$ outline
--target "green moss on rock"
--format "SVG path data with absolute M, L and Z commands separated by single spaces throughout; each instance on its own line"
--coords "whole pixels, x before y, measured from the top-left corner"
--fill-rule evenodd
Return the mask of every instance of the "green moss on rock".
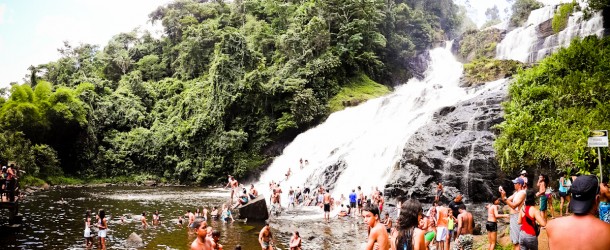
M 487 57 L 494 58 L 497 44 L 501 41 L 503 37 L 502 32 L 498 29 L 492 28 L 481 30 L 482 31 L 472 30 L 468 31 L 463 34 L 462 38 L 459 43 L 459 48 L 458 52 L 461 60 L 465 62 L 469 62 L 476 58 Z
M 554 15 L 552 22 L 552 26 L 554 33 L 557 33 L 563 30 L 567 27 L 568 20 L 570 15 L 574 12 L 575 8 L 575 7 L 580 6 L 574 1 L 571 3 L 562 4 L 559 8 L 559 9 Z
M 464 65 L 464 75 L 460 85 L 469 87 L 504 78 L 511 76 L 524 67 L 524 64 L 518 61 L 512 60 L 501 60 L 486 58 L 480 58 Z
M 359 74 L 349 79 L 348 83 L 344 85 L 337 95 L 334 96 L 329 102 L 330 112 L 335 112 L 343 109 L 346 107 L 353 106 L 374 98 L 390 93 L 390 89 L 386 86 L 378 83 L 372 80 L 365 74 Z

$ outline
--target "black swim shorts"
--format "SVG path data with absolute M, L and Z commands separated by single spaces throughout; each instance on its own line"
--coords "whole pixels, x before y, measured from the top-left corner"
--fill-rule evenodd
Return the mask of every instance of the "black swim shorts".
M 328 203 L 324 204 L 324 212 L 330 212 L 330 205 L 331 204 Z
M 486 230 L 489 232 L 497 232 L 497 222 L 493 222 L 487 221 L 486 226 Z

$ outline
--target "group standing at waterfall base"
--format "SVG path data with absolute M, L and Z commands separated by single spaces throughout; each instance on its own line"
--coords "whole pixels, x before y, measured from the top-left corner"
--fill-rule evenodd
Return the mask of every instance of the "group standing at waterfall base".
M 512 180 L 514 192 L 511 196 L 500 186 L 497 197 L 493 197 L 485 207 L 487 211 L 487 220 L 484 225 L 488 235 L 488 249 L 495 249 L 498 235 L 498 223 L 501 219 L 508 220 L 508 234 L 514 249 L 539 249 L 538 236 L 542 228 L 548 236 L 548 246 L 541 245 L 541 249 L 608 249 L 610 245 L 610 238 L 599 239 L 598 235 L 610 235 L 610 194 L 607 176 L 600 183 L 596 177 L 591 175 L 575 176 L 569 177 L 565 172 L 559 181 L 559 194 L 560 200 L 559 217 L 555 218 L 556 214 L 552 201 L 552 193 L 548 176 L 541 174 L 536 182 L 528 186 L 527 172 L 523 170 L 519 176 Z M 337 201 L 330 197 L 330 192 L 319 186 L 316 191 L 320 198 L 316 200 L 316 193 L 311 199 L 324 210 L 324 221 L 328 223 L 330 206 L 339 207 L 338 217 L 362 217 L 368 229 L 368 233 L 364 249 L 398 250 L 415 249 L 473 249 L 473 235 L 475 228 L 475 220 L 462 201 L 462 195 L 458 193 L 449 204 L 443 204 L 443 186 L 439 182 L 434 194 L 434 203 L 425 214 L 421 202 L 413 199 L 398 201 L 396 219 L 390 218 L 388 212 L 383 210 L 384 197 L 378 189 L 373 189 L 370 196 L 365 196 L 360 187 L 353 189 L 346 200 L 344 195 Z M 272 182 L 270 186 L 274 197 L 271 202 L 278 205 L 281 192 L 279 184 Z M 288 196 L 291 203 L 300 201 L 291 196 L 302 195 L 300 189 L 295 190 L 291 187 Z M 305 199 L 302 203 L 306 205 L 312 204 Z M 505 203 L 504 209 L 499 204 Z

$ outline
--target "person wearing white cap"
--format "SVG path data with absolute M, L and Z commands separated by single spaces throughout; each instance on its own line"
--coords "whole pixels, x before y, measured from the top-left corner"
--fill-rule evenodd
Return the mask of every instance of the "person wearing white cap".
M 520 178 L 523 179 L 524 182 L 526 187 L 528 186 L 528 180 L 526 176 L 527 173 L 526 170 L 522 170 L 520 174 Z
M 571 186 L 572 200 L 569 205 L 574 215 L 555 219 L 548 222 L 546 228 L 549 241 L 549 249 L 607 249 L 610 245 L 610 237 L 606 237 L 610 234 L 610 224 L 604 222 L 595 216 L 598 207 L 599 197 L 599 187 L 597 178 L 592 175 L 584 175 L 577 178 Z
M 506 193 L 502 188 L 501 195 L 502 201 L 510 207 L 510 237 L 513 244 L 513 249 L 519 249 L 519 241 L 520 225 L 518 224 L 519 214 L 519 210 L 523 204 L 525 200 L 527 187 L 526 186 L 523 179 L 518 177 L 512 181 L 514 185 L 515 193 L 506 199 Z

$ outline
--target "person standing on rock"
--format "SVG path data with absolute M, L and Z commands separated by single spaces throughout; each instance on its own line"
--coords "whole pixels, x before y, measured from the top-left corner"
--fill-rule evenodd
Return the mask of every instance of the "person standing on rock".
M 358 211 L 358 215 L 362 215 L 363 204 L 364 204 L 365 199 L 362 189 L 361 191 L 361 186 L 358 186 L 357 201 Z
M 536 223 L 543 227 L 546 225 L 546 218 L 542 216 L 542 213 L 535 207 L 536 199 L 536 191 L 532 190 L 527 190 L 526 193 L 525 206 L 520 210 L 518 223 L 521 225 L 521 228 L 519 236 L 519 241 L 520 249 L 529 250 L 538 250 L 538 236 L 536 230 L 535 232 Z
M 330 222 L 330 212 L 331 200 L 331 196 L 329 192 L 325 192 L 323 195 L 323 202 L 324 216 L 325 222 Z M 321 191 L 324 192 L 324 190 Z
M 354 218 L 356 215 L 356 209 L 357 199 L 357 195 L 354 188 L 352 191 L 349 195 L 350 205 L 350 212 Z
M 443 194 L 443 186 L 441 182 L 440 181 L 437 185 L 435 198 L 434 200 L 435 202 L 439 202 Z
M 450 215 L 454 216 L 459 215 L 459 206 L 463 204 L 463 198 L 462 194 L 457 194 L 455 198 L 450 202 L 448 206 L 452 210 L 452 214 Z M 449 234 L 448 241 L 449 241 L 453 238 L 454 240 L 457 236 L 457 232 L 455 231 L 452 232 L 454 233 Z
M 541 213 L 542 217 L 546 219 L 546 213 L 548 200 L 546 194 L 546 190 L 548 186 L 548 178 L 546 175 L 540 174 L 539 178 L 537 183 L 538 191 L 535 195 L 540 198 L 540 204 L 539 209 Z
M 486 206 L 488 212 L 487 213 L 488 217 L 487 218 L 486 228 L 488 235 L 489 246 L 488 250 L 494 250 L 496 245 L 497 237 L 497 218 L 509 218 L 509 214 L 499 214 L 498 210 L 499 208 L 500 198 L 495 196 L 492 200 L 492 204 Z
M 562 178 L 561 176 L 559 182 L 559 186 L 560 206 L 560 216 L 564 216 L 563 212 L 564 202 L 566 202 L 566 214 L 564 215 L 567 215 L 569 209 L 570 197 L 570 193 L 569 193 L 571 185 L 571 181 L 567 174 L 568 173 L 564 171 L 563 173 L 562 171 Z
M 546 229 L 548 236 L 550 249 L 564 249 L 568 250 L 575 249 L 607 249 L 610 245 L 610 224 L 604 222 L 595 217 L 598 207 L 598 202 L 600 198 L 598 193 L 599 189 L 598 181 L 596 177 L 592 175 L 584 175 L 577 178 L 573 183 L 571 187 L 573 198 L 569 206 L 575 215 L 555 219 L 548 222 Z
M 526 188 L 524 181 L 519 177 L 518 177 L 512 181 L 514 185 L 515 193 L 506 199 L 506 192 L 502 189 L 500 190 L 502 199 L 502 201 L 510 207 L 510 237 L 513 244 L 513 249 L 519 249 L 519 240 L 520 226 L 518 223 L 519 215 L 519 211 L 525 200 L 526 192 L 525 190 Z
M 384 225 L 380 221 L 380 217 L 378 207 L 373 205 L 368 205 L 363 210 L 364 223 L 368 225 L 370 230 L 367 243 L 365 249 L 370 250 L 376 249 L 377 250 L 386 250 L 390 249 L 389 236 Z
M 437 224 L 436 241 L 436 249 L 441 250 L 445 249 L 449 250 L 449 238 L 450 238 L 448 230 L 448 218 L 449 208 L 442 206 L 438 206 L 436 209 L 438 216 Z M 402 215 L 402 210 L 401 213 Z
M 466 206 L 462 203 L 459 207 L 459 214 L 457 218 L 458 226 L 456 232 L 457 232 L 456 243 L 456 249 L 472 249 L 473 241 L 473 228 L 474 222 L 472 214 L 466 210 Z

